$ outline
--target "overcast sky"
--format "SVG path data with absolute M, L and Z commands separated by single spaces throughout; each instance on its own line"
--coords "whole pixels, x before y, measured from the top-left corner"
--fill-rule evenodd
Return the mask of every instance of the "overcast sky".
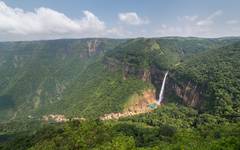
M 209 37 L 234 36 L 240 36 L 240 0 L 4 0 L 0 1 L 0 41 L 38 40 L 47 39 L 70 38 L 99 37 L 119 38 L 136 37 L 151 37 L 174 36 L 186 36 Z

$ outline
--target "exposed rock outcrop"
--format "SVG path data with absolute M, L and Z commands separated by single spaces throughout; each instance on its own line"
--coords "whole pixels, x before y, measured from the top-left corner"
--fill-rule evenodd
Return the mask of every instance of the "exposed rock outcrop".
M 162 70 L 156 67 L 157 66 L 152 66 L 148 69 L 139 68 L 135 66 L 129 64 L 125 64 L 115 59 L 111 58 L 106 58 L 104 61 L 105 65 L 108 69 L 112 71 L 117 71 L 115 70 L 120 69 L 123 73 L 123 79 L 127 79 L 128 77 L 132 75 L 137 77 L 142 80 L 148 82 L 150 82 L 155 86 L 156 90 L 156 95 L 155 99 L 158 99 L 159 94 L 164 76 L 166 70 Z M 168 102 L 167 97 L 172 96 L 170 95 L 175 95 L 180 99 L 183 104 L 194 107 L 199 108 L 201 107 L 203 100 L 201 89 L 200 87 L 189 81 L 185 83 L 186 82 L 183 82 L 175 81 L 173 77 L 174 75 L 170 72 L 168 77 L 166 81 L 165 97 L 162 102 Z
M 80 121 L 84 121 L 87 119 L 83 118 L 76 117 L 72 118 L 68 118 L 64 115 L 58 114 L 49 114 L 51 115 L 46 115 L 42 116 L 42 120 L 47 122 L 51 121 L 59 123 L 64 122 L 72 121 L 76 120 Z M 29 117 L 30 119 L 30 116 Z
M 68 119 L 63 115 L 57 114 L 49 114 L 51 115 L 46 115 L 42 117 L 42 120 L 47 121 L 62 122 L 66 122 L 70 120 Z
M 143 72 L 142 79 L 144 81 L 150 81 L 151 79 L 151 72 L 147 69 L 146 68 Z
M 150 69 L 144 68 L 140 68 L 133 65 L 121 62 L 115 59 L 111 58 L 110 59 L 109 57 L 104 59 L 104 63 L 107 69 L 113 72 L 114 71 L 121 70 L 123 75 L 123 79 L 125 80 L 130 76 L 135 76 L 140 79 L 144 81 L 151 81 L 151 74 Z
M 91 40 L 87 42 L 88 48 L 88 52 L 89 56 L 91 56 L 97 52 L 97 48 L 98 40 L 94 39 L 96 40 Z
M 167 97 L 169 97 L 173 95 L 175 95 L 181 100 L 181 104 L 182 103 L 189 106 L 199 108 L 201 105 L 203 101 L 202 93 L 201 88 L 196 85 L 192 82 L 191 81 L 185 82 L 176 81 L 173 76 L 175 76 L 170 72 L 168 77 L 166 81 L 165 98 L 163 101 L 166 102 L 168 101 Z M 158 98 L 159 92 L 161 87 L 162 81 L 164 77 L 164 74 L 166 71 L 161 70 L 155 67 L 152 67 L 151 70 L 151 80 L 152 84 L 156 87 L 157 94 L 157 98 Z
M 194 84 L 189 81 L 186 83 L 178 84 L 171 82 L 172 84 L 170 86 L 171 90 L 179 97 L 181 98 L 183 103 L 186 105 L 199 108 L 203 102 L 202 93 L 197 85 Z
M 126 78 L 127 80 L 128 76 L 133 75 L 144 81 L 149 81 L 151 80 L 150 71 L 149 69 L 139 68 L 135 68 L 137 67 L 128 64 L 124 64 L 122 65 L 123 71 L 123 76 L 125 80 Z
M 156 94 L 155 96 L 155 91 L 151 89 L 147 90 L 146 90 L 141 94 L 134 94 L 130 99 L 125 105 L 123 112 L 119 112 L 115 113 L 105 114 L 104 116 L 100 117 L 101 120 L 105 120 L 118 119 L 124 117 L 126 117 L 135 115 L 143 113 L 146 113 L 151 111 L 153 110 L 148 107 L 150 103 L 151 104 L 157 103 L 156 102 L 156 98 L 155 100 Z

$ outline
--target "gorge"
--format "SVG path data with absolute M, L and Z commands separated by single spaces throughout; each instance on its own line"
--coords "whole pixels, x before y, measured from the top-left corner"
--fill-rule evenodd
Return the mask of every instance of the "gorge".
M 44 146 L 52 146 L 56 144 L 61 147 L 66 146 L 70 149 L 80 145 L 86 149 L 91 149 L 92 143 L 102 144 L 107 143 L 111 145 L 114 141 L 126 143 L 130 140 L 137 148 L 145 148 L 150 146 L 159 148 L 168 147 L 174 148 L 183 143 L 189 147 L 197 146 L 202 148 L 209 145 L 209 140 L 214 141 L 210 146 L 213 147 L 215 143 L 220 144 L 226 138 L 234 143 L 238 136 L 234 134 L 229 135 L 230 130 L 238 134 L 238 124 L 240 89 L 239 77 L 240 39 L 236 38 L 204 39 L 200 38 L 168 37 L 164 38 L 108 39 L 101 38 L 85 39 L 20 42 L 0 42 L 0 140 L 0 149 L 24 149 L 32 147 L 42 149 L 48 149 Z M 84 141 L 83 144 L 72 141 Z M 181 142 L 175 144 L 170 141 Z M 98 143 L 99 138 L 103 143 Z M 67 144 L 61 145 L 67 140 Z

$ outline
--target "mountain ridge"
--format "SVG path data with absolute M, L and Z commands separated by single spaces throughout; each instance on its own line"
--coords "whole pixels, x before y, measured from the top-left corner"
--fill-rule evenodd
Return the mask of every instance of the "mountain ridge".
M 174 38 L 168 39 L 160 38 L 156 39 L 142 38 L 124 40 L 100 39 L 91 39 L 71 40 L 58 40 L 46 41 L 24 42 L 0 43 L 0 57 L 1 83 L 0 87 L 1 101 L 0 105 L 9 108 L 2 111 L 7 115 L 0 116 L 6 119 L 14 117 L 16 113 L 20 111 L 24 112 L 25 116 L 19 116 L 26 119 L 29 116 L 35 116 L 40 117 L 48 112 L 63 114 L 68 116 L 81 115 L 78 117 L 97 116 L 116 111 L 121 111 L 126 100 L 133 94 L 142 90 L 146 87 L 151 86 L 155 88 L 158 96 L 164 72 L 167 70 L 174 70 L 175 64 L 181 62 L 185 59 L 188 60 L 190 56 L 212 49 L 217 49 L 226 45 L 230 45 L 239 39 L 213 39 L 209 41 L 209 39 L 191 38 Z M 96 115 L 95 110 L 91 111 L 94 105 L 94 100 L 98 100 L 100 96 L 100 103 L 108 99 L 108 101 L 98 108 L 101 112 L 105 107 L 110 108 L 110 110 L 102 112 Z M 114 99 L 110 99 L 105 96 L 111 94 Z M 108 92 L 115 89 L 116 95 Z M 125 99 L 120 93 L 127 93 Z M 118 103 L 120 98 L 122 102 Z M 127 91 L 123 88 L 130 89 Z

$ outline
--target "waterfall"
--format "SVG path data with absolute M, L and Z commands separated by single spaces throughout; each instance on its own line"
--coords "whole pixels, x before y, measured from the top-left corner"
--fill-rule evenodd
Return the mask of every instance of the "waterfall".
M 166 78 L 168 74 L 168 70 L 165 74 L 162 84 L 160 94 L 159 95 L 158 104 L 160 104 L 163 99 L 163 95 L 165 86 Z

